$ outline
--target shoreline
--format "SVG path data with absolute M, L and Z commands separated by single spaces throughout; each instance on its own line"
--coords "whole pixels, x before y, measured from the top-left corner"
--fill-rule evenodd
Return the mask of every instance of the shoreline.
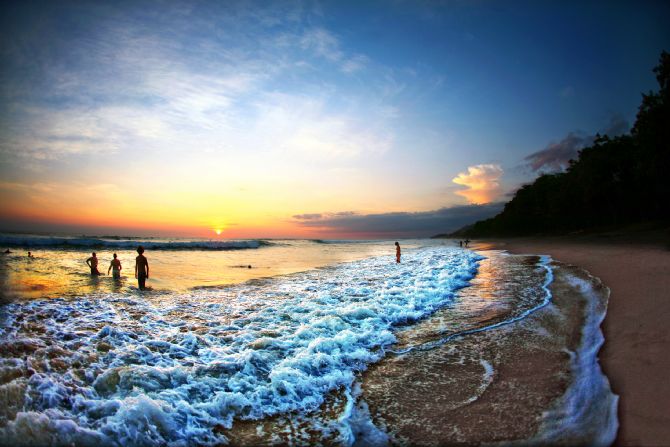
M 602 328 L 606 340 L 598 356 L 603 370 L 610 382 L 612 391 L 620 396 L 618 413 L 619 429 L 614 445 L 627 446 L 666 445 L 670 443 L 670 384 L 666 378 L 670 362 L 667 354 L 670 350 L 670 332 L 667 327 L 670 310 L 668 295 L 670 288 L 670 251 L 660 238 L 616 235 L 608 237 L 596 236 L 560 237 L 545 238 L 535 237 L 477 240 L 472 249 L 490 248 L 501 249 L 516 254 L 548 254 L 555 260 L 581 267 L 602 281 L 611 291 L 608 309 Z
M 477 445 L 481 444 L 522 445 L 611 445 L 616 435 L 616 398 L 596 361 L 596 355 L 602 343 L 600 324 L 605 315 L 608 290 L 584 270 L 535 255 L 508 256 L 498 251 L 476 250 L 485 257 L 469 287 L 460 290 L 458 300 L 471 310 L 481 305 L 483 327 L 464 333 L 465 337 L 445 335 L 444 331 L 454 323 L 449 308 L 442 309 L 414 326 L 399 330 L 396 336 L 401 347 L 413 340 L 424 341 L 411 350 L 395 350 L 396 356 L 386 357 L 364 372 L 362 382 L 362 399 L 376 427 L 380 427 L 396 443 L 411 445 Z M 510 296 L 516 302 L 528 289 L 522 277 L 536 285 L 546 301 L 537 301 L 523 314 L 496 313 L 485 303 L 495 297 Z M 537 283 L 538 277 L 517 276 L 523 264 L 539 273 L 538 267 L 549 266 L 543 284 Z
M 533 238 L 479 241 L 471 246 L 475 250 L 501 249 L 516 254 L 533 254 L 534 258 L 549 254 L 553 260 L 580 268 L 560 266 L 556 272 L 565 271 L 545 287 L 556 288 L 555 299 L 562 309 L 577 308 L 579 300 L 571 299 L 580 293 L 569 292 L 577 286 L 565 278 L 569 270 L 585 270 L 609 287 L 615 297 L 610 297 L 610 310 L 615 299 L 618 308 L 625 304 L 638 311 L 638 315 L 625 308 L 617 310 L 616 324 L 611 323 L 612 318 L 609 314 L 602 326 L 606 342 L 598 354 L 598 349 L 592 350 L 591 361 L 597 355 L 603 370 L 610 382 L 612 391 L 622 397 L 619 403 L 619 418 L 620 430 L 615 445 L 652 445 L 667 444 L 668 436 L 666 420 L 667 400 L 656 404 L 655 396 L 666 397 L 668 389 L 664 384 L 664 359 L 668 339 L 667 332 L 649 334 L 640 330 L 635 333 L 637 323 L 651 321 L 649 315 L 657 318 L 652 322 L 654 330 L 665 330 L 664 324 L 667 318 L 668 303 L 654 303 L 655 299 L 664 298 L 663 294 L 670 276 L 670 252 L 667 248 L 642 243 L 590 241 L 582 237 L 546 239 Z M 539 413 L 535 407 L 521 407 L 517 405 L 526 395 L 509 395 L 509 389 L 515 389 L 522 393 L 533 392 L 546 403 L 567 393 L 562 381 L 538 381 L 537 371 L 543 371 L 542 377 L 551 378 L 562 371 L 559 367 L 548 367 L 548 360 L 565 367 L 567 360 L 560 355 L 561 350 L 546 356 L 546 351 L 532 351 L 542 338 L 532 331 L 525 336 L 535 335 L 535 344 L 528 338 L 521 344 L 524 349 L 510 351 L 517 359 L 513 362 L 503 362 L 499 365 L 496 360 L 503 353 L 499 346 L 486 352 L 488 357 L 480 359 L 474 358 L 464 365 L 469 382 L 449 382 L 451 377 L 459 377 L 460 369 L 445 373 L 445 359 L 451 354 L 447 345 L 412 359 L 412 354 L 407 355 L 407 365 L 399 368 L 397 364 L 388 371 L 389 365 L 404 361 L 401 356 L 390 358 L 385 365 L 374 366 L 369 369 L 379 368 L 381 378 L 409 375 L 406 380 L 401 380 L 395 390 L 401 398 L 385 401 L 379 398 L 370 400 L 371 418 L 388 402 L 396 409 L 398 401 L 408 404 L 400 414 L 406 415 L 417 411 L 432 399 L 437 399 L 431 412 L 433 424 L 425 417 L 425 411 L 414 420 L 421 423 L 413 427 L 402 421 L 395 421 L 406 427 L 397 432 L 406 434 L 411 439 L 421 433 L 415 441 L 430 440 L 439 443 L 469 440 L 489 442 L 507 440 L 509 436 L 526 439 L 527 431 L 537 427 L 527 422 Z M 538 311 L 527 322 L 540 320 L 548 327 L 578 335 L 579 324 L 570 332 L 567 325 L 559 323 L 554 312 Z M 644 367 L 655 367 L 656 371 L 652 379 L 647 370 L 634 369 L 631 373 L 637 381 L 651 386 L 642 394 L 627 382 L 626 374 L 633 362 L 641 362 Z M 572 393 L 587 398 L 574 406 L 582 413 L 590 413 L 591 403 L 596 404 L 604 400 L 588 397 L 588 391 L 595 390 L 594 381 L 580 381 L 587 392 Z M 477 392 L 474 400 L 470 400 L 470 394 L 464 397 L 464 406 L 445 407 L 443 396 L 458 395 L 468 390 L 465 384 Z M 215 434 L 221 431 L 241 441 L 257 432 L 248 434 L 251 424 L 243 423 L 231 432 L 222 425 L 215 427 Z M 500 283 L 492 280 L 501 276 L 492 273 L 494 269 L 488 273 L 484 271 L 477 281 L 488 282 L 492 293 Z M 463 429 L 455 434 L 443 432 L 443 425 L 447 418 Z M 342 403 L 342 395 L 322 408 L 330 416 Z M 495 414 L 505 414 L 517 419 L 514 423 L 497 417 L 498 427 L 492 426 L 490 417 Z M 639 356 L 632 359 L 627 346 L 612 345 L 619 334 L 619 343 L 630 341 L 634 343 L 633 352 Z M 643 425 L 636 419 L 626 423 L 627 415 L 640 416 L 643 421 L 649 419 L 658 426 Z M 300 427 L 306 420 L 286 418 L 284 423 L 291 427 Z M 625 275 L 633 275 L 637 281 L 646 283 L 647 287 L 656 287 L 656 292 L 650 293 Z M 495 329 L 506 331 L 528 331 L 523 326 L 511 325 Z M 478 288 L 472 285 L 458 291 L 464 294 L 478 294 Z M 473 335 L 482 341 L 493 335 L 495 331 L 486 331 Z M 647 300 L 639 306 L 636 300 L 640 290 L 645 291 Z M 630 287 L 625 297 L 619 294 L 621 287 L 617 280 Z M 640 399 L 650 413 L 643 413 L 635 405 L 640 404 L 635 399 Z M 440 319 L 434 315 L 421 324 L 427 324 Z M 618 323 L 630 319 L 631 327 L 623 327 Z M 606 443 L 610 443 L 616 433 L 613 429 Z M 422 383 L 425 394 L 420 394 L 417 385 Z M 405 395 L 410 383 L 414 394 Z M 504 432 L 510 426 L 517 427 L 514 432 Z M 385 392 L 391 387 L 382 385 L 381 390 Z M 638 273 L 629 263 L 644 271 Z M 518 387 L 507 387 L 511 383 L 518 383 Z M 545 438 L 527 438 L 540 442 Z M 559 414 L 572 415 L 571 410 Z M 596 423 L 591 426 L 599 427 L 605 425 Z M 631 405 L 624 412 L 623 405 Z M 570 351 L 576 352 L 574 347 L 568 347 Z M 591 327 L 602 328 L 598 323 Z M 648 349 L 641 353 L 634 350 Z M 473 380 L 481 377 L 481 383 Z M 478 341 L 474 346 L 483 346 Z M 608 277 L 614 272 L 615 278 Z

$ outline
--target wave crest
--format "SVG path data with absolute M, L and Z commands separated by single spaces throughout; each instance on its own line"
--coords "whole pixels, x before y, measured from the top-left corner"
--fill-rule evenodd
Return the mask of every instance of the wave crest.
M 223 241 L 205 240 L 166 240 L 116 239 L 80 237 L 51 237 L 29 236 L 0 236 L 0 246 L 50 248 L 100 248 L 123 249 L 133 249 L 141 244 L 145 249 L 160 250 L 232 250 L 255 249 L 274 244 L 264 240 L 227 240 Z

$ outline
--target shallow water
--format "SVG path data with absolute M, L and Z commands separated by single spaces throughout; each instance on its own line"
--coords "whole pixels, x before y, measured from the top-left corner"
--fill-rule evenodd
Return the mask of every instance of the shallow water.
M 167 240 L 134 240 L 94 239 L 105 243 L 101 246 L 90 247 L 68 244 L 55 245 L 43 242 L 54 239 L 36 237 L 0 236 L 0 242 L 14 243 L 10 248 L 12 254 L 0 254 L 0 283 L 5 283 L 1 291 L 10 297 L 34 298 L 76 296 L 100 293 L 126 293 L 135 290 L 137 283 L 134 277 L 135 249 L 139 243 L 148 246 L 145 253 L 150 265 L 150 278 L 146 283 L 156 291 L 183 292 L 195 287 L 218 287 L 250 280 L 294 273 L 344 262 L 385 255 L 395 260 L 395 248 L 392 241 L 361 241 L 342 243 L 302 240 L 245 241 Z M 402 240 L 403 252 L 426 246 L 453 246 L 453 241 L 429 240 Z M 107 274 L 113 253 L 117 253 L 123 267 L 120 280 L 115 280 Z M 99 260 L 99 270 L 104 276 L 92 276 L 85 262 L 94 250 Z M 197 244 L 201 246 L 213 246 L 219 249 L 186 249 L 183 244 Z M 34 258 L 27 258 L 28 250 L 32 251 Z M 151 248 L 150 244 L 157 245 L 161 249 Z
M 484 443 L 531 445 L 610 445 L 617 431 L 616 411 L 617 401 L 598 365 L 597 356 L 602 340 L 599 325 L 605 313 L 608 292 L 599 281 L 580 269 L 532 256 L 514 256 L 489 251 L 470 287 L 460 290 L 457 307 L 447 306 L 420 322 L 397 333 L 399 355 L 388 356 L 369 368 L 363 375 L 361 402 L 365 403 L 375 425 L 381 427 L 394 444 L 477 445 Z M 453 324 L 465 320 L 470 324 Z
M 432 241 L 404 243 L 403 264 L 396 265 L 386 243 L 340 244 L 290 243 L 263 257 L 272 247 L 242 252 L 210 252 L 209 266 L 232 262 L 229 256 L 255 256 L 258 267 L 282 259 L 291 274 L 243 281 L 239 276 L 229 285 L 210 268 L 208 284 L 196 273 L 155 292 L 142 294 L 127 287 L 114 290 L 103 287 L 69 286 L 69 298 L 19 299 L 0 308 L 0 439 L 6 444 L 189 445 L 301 443 L 366 444 L 507 441 L 537 438 L 551 432 L 543 415 L 560 413 L 577 377 L 601 385 L 599 369 L 592 369 L 599 340 L 582 336 L 583 328 L 598 328 L 599 321 L 586 322 L 586 308 L 595 316 L 605 315 L 601 297 L 580 292 L 578 301 L 552 297 L 554 271 L 566 282 L 564 271 L 545 258 L 512 256 L 492 251 L 481 254 Z M 605 414 L 612 409 L 609 388 L 601 386 L 598 400 L 604 402 L 594 414 Z M 171 251 L 155 251 L 156 275 L 173 260 Z M 589 418 L 580 415 L 575 422 L 564 416 L 558 426 L 584 432 L 578 426 Z M 585 439 L 607 439 L 612 426 L 600 421 L 602 428 Z M 493 410 L 514 417 L 496 417 L 497 425 L 486 421 Z M 328 259 L 332 264 L 315 268 L 314 259 Z M 203 255 L 181 251 L 181 260 Z M 296 258 L 313 268 L 301 272 Z M 332 260 L 344 257 L 348 262 L 334 264 Z

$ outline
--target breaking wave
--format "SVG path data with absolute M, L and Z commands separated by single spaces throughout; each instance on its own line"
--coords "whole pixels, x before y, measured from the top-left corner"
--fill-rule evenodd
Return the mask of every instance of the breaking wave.
M 453 300 L 458 289 L 467 286 L 476 273 L 480 255 L 459 249 L 429 248 L 408 253 L 403 264 L 390 263 L 387 257 L 373 258 L 291 276 L 290 281 L 282 280 L 243 284 L 223 290 L 199 290 L 189 293 L 140 298 L 136 295 L 104 295 L 71 300 L 36 301 L 6 305 L 0 316 L 0 351 L 10 355 L 0 357 L 0 419 L 0 439 L 10 444 L 103 445 L 216 445 L 226 442 L 225 431 L 231 427 L 234 419 L 258 419 L 290 412 L 308 412 L 317 410 L 329 394 L 339 389 L 351 394 L 357 373 L 384 356 L 386 348 L 395 342 L 394 326 L 422 319 Z
M 79 237 L 55 237 L 2 235 L 0 239 L 0 246 L 38 248 L 70 248 L 74 249 L 87 248 L 133 249 L 140 245 L 153 250 L 231 250 L 256 249 L 266 246 L 273 245 L 273 243 L 265 240 L 188 240 L 134 239 Z

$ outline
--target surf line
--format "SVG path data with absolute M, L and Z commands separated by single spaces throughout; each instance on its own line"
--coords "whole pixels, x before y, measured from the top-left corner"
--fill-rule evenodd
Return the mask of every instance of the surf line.
M 538 305 L 523 312 L 515 317 L 487 326 L 465 330 L 450 335 L 441 339 L 429 342 L 399 350 L 388 349 L 385 353 L 400 355 L 415 351 L 427 351 L 443 345 L 455 339 L 469 335 L 482 332 L 504 326 L 517 322 L 525 318 L 548 305 L 551 301 L 552 295 L 549 286 L 553 281 L 554 277 L 550 263 L 552 260 L 550 256 L 546 255 L 540 255 L 540 260 L 537 265 L 545 269 L 546 275 L 542 287 L 545 293 L 545 299 Z

